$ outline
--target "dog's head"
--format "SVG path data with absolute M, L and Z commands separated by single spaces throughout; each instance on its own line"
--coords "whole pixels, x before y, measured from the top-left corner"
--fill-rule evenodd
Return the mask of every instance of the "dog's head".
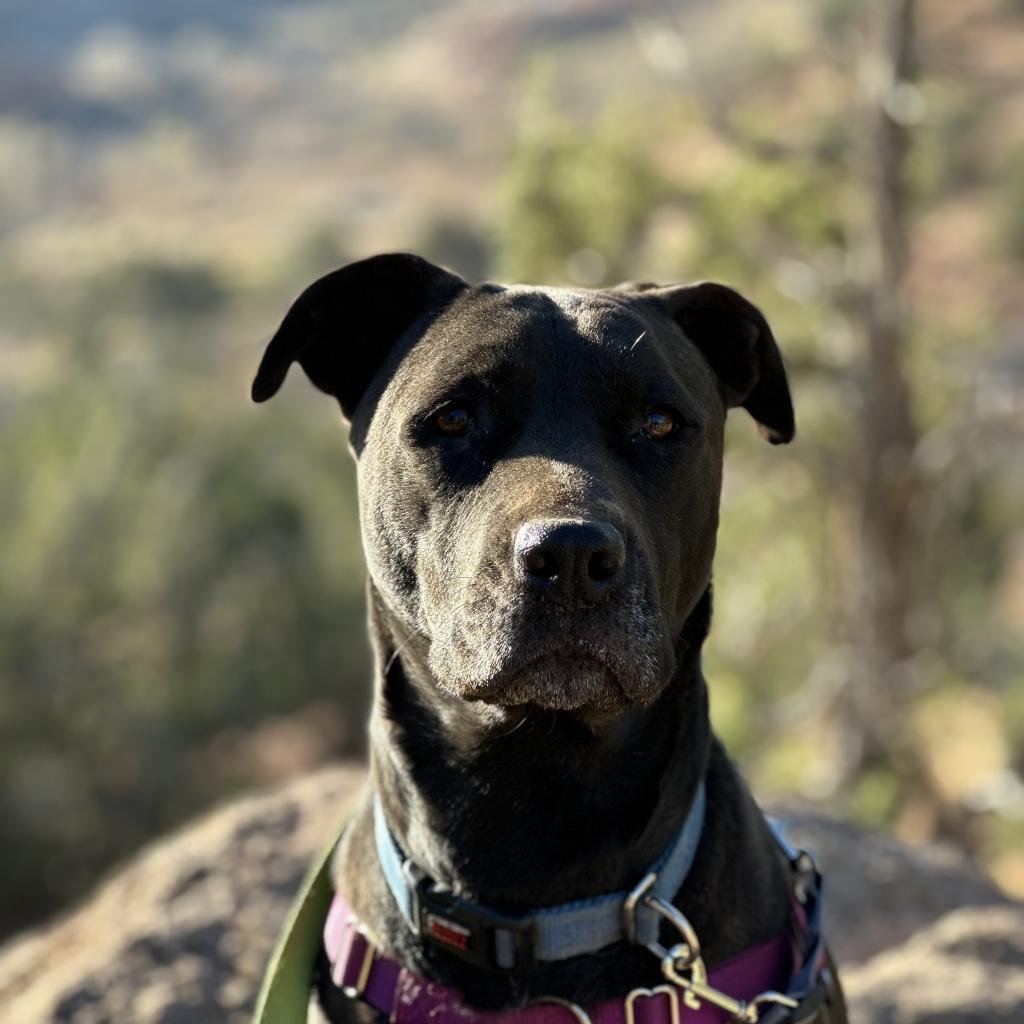
M 363 538 L 373 585 L 407 630 L 424 638 L 430 671 L 441 688 L 468 701 L 610 713 L 651 703 L 672 677 L 681 627 L 709 586 L 719 507 L 724 424 L 727 407 L 744 405 L 772 443 L 788 442 L 794 434 L 793 410 L 780 352 L 762 314 L 733 289 L 714 283 L 664 287 L 638 285 L 600 291 L 469 284 L 414 255 L 385 255 L 353 264 L 315 281 L 295 302 L 265 353 L 252 389 L 257 402 L 275 394 L 293 361 L 298 361 L 314 384 L 339 400 L 357 459 Z

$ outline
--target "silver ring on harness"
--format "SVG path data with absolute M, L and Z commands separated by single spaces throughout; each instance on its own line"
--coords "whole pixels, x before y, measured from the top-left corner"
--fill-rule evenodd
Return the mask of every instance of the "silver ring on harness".
M 774 991 L 766 991 L 747 1001 L 737 999 L 708 985 L 707 969 L 701 955 L 699 939 L 694 928 L 680 909 L 650 891 L 658 879 L 652 872 L 631 892 L 624 904 L 625 931 L 631 942 L 638 942 L 636 914 L 639 907 L 645 907 L 673 926 L 683 940 L 667 948 L 655 939 L 643 945 L 660 960 L 662 973 L 671 986 L 659 986 L 652 990 L 635 988 L 626 998 L 626 1024 L 631 1024 L 633 1002 L 639 995 L 650 996 L 656 993 L 673 991 L 671 985 L 682 991 L 682 1001 L 690 1010 L 699 1010 L 703 1001 L 725 1010 L 733 1020 L 742 1024 L 757 1024 L 761 1005 L 781 1005 L 791 1009 L 799 1006 L 795 999 Z M 672 1000 L 673 1024 L 678 1015 L 678 1004 Z

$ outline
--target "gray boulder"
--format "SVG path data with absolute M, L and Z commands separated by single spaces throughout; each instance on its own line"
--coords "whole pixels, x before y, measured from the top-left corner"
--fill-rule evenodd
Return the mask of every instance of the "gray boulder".
M 329 839 L 362 781 L 362 770 L 353 766 L 323 770 L 267 794 L 243 799 L 220 809 L 173 836 L 153 843 L 112 877 L 81 907 L 42 929 L 0 947 L 0 1019 L 11 1024 L 242 1024 L 249 1019 L 265 964 L 294 893 L 314 855 Z
M 0 1018 L 12 1024 L 242 1024 L 249 1019 L 264 966 L 293 895 L 314 855 L 329 841 L 363 780 L 361 768 L 344 766 L 322 770 L 267 793 L 235 802 L 149 847 L 111 877 L 86 903 L 59 919 L 0 948 Z M 1024 907 L 1003 901 L 962 855 L 943 846 L 914 851 L 799 805 L 776 809 L 790 822 L 791 839 L 814 850 L 826 875 L 829 940 L 841 966 L 855 1021 L 914 1024 L 1024 1019 Z
M 1024 1022 L 1024 905 L 1010 904 L 1002 906 L 972 907 L 950 913 L 902 945 L 880 954 L 862 966 L 843 972 L 843 980 L 855 1024 L 996 1024 L 1000 1022 Z

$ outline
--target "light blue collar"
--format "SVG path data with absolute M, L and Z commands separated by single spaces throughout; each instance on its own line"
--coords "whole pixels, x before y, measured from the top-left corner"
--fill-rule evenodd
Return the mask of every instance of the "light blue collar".
M 391 833 L 379 798 L 375 793 L 373 806 L 375 838 L 378 856 L 387 884 L 404 918 L 417 934 L 428 937 L 455 955 L 484 968 L 502 971 L 522 969 L 535 961 L 556 961 L 591 953 L 627 938 L 644 945 L 657 941 L 661 918 L 647 900 L 639 902 L 628 892 L 616 892 L 540 909 L 521 916 L 505 915 L 441 888 L 404 854 Z M 653 897 L 671 904 L 688 874 L 702 836 L 706 805 L 705 787 L 702 779 L 682 827 L 637 887 Z

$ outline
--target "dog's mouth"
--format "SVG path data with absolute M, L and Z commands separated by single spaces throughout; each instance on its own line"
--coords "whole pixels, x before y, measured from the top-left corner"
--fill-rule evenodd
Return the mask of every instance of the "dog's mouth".
M 593 609 L 570 612 L 546 606 L 512 604 L 496 608 L 493 594 L 481 594 L 479 601 L 457 617 L 444 618 L 431 640 L 429 656 L 432 673 L 442 689 L 462 699 L 506 708 L 526 706 L 559 711 L 594 711 L 610 713 L 646 706 L 656 699 L 674 670 L 674 651 L 666 642 L 655 608 L 638 589 L 626 599 Z
M 599 659 L 582 652 L 570 651 L 543 655 L 516 669 L 503 672 L 482 686 L 474 687 L 463 695 L 468 699 L 507 707 L 529 705 L 551 710 L 569 711 L 589 707 L 610 710 L 629 703 L 613 671 Z
M 613 713 L 648 704 L 660 689 L 641 669 L 630 674 L 625 665 L 615 664 L 602 654 L 580 645 L 544 651 L 522 662 L 505 667 L 488 680 L 459 688 L 462 698 L 508 708 L 526 706 L 558 711 L 592 711 Z

